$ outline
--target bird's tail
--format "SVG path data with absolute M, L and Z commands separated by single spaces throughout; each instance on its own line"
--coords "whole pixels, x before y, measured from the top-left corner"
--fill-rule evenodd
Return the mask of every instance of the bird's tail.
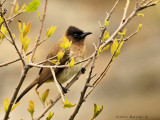
M 20 95 L 17 99 L 15 103 L 19 102 L 24 95 L 30 90 L 38 83 L 37 80 L 38 78 L 30 84 Z

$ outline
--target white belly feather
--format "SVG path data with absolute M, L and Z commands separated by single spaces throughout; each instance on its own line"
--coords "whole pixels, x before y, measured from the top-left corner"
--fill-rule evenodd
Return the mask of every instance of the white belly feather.
M 63 83 L 70 79 L 72 77 L 80 71 L 82 67 L 83 63 L 81 63 L 76 65 L 75 65 L 71 68 L 65 68 L 57 77 L 57 79 L 59 83 Z M 79 60 L 75 60 L 75 62 L 77 62 L 83 60 L 82 58 L 77 59 Z

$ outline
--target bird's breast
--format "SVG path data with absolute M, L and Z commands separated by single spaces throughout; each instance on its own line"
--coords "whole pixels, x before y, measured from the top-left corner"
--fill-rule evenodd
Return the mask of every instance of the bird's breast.
M 65 68 L 57 77 L 57 79 L 59 83 L 63 83 L 70 79 L 72 77 L 80 71 L 83 65 L 83 63 L 79 63 L 81 64 L 74 65 L 73 67 L 69 68 Z M 75 59 L 75 63 L 80 61 L 83 60 L 82 57 L 79 57 Z

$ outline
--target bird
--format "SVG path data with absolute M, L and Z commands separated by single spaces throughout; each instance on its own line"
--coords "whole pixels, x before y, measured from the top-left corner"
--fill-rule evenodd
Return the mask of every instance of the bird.
M 86 52 L 85 37 L 93 33 L 89 32 L 85 32 L 82 30 L 74 26 L 69 26 L 62 38 L 55 44 L 49 53 L 46 58 L 47 59 L 51 58 L 57 55 L 63 48 L 60 46 L 63 41 L 63 37 L 67 38 L 69 42 L 72 42 L 70 47 L 64 52 L 64 56 L 63 57 L 60 61 L 60 65 L 64 65 L 68 64 L 71 60 L 73 58 L 74 58 L 74 62 L 78 62 L 84 60 L 85 58 Z M 15 103 L 18 103 L 24 95 L 30 91 L 35 85 L 37 85 L 36 90 L 44 83 L 48 81 L 54 81 L 50 68 L 41 68 L 39 72 L 39 74 L 35 80 L 20 94 Z M 74 66 L 70 68 L 69 67 L 65 68 L 56 68 L 54 69 L 56 77 L 58 82 L 62 88 L 62 89 L 65 93 L 66 91 L 61 84 L 65 83 L 68 80 L 81 70 L 82 70 L 82 67 L 83 63 L 81 63 Z M 43 64 L 44 65 L 53 65 L 55 64 L 49 61 L 48 61 Z M 53 58 L 56 59 L 58 58 Z M 83 71 L 84 73 L 84 68 Z

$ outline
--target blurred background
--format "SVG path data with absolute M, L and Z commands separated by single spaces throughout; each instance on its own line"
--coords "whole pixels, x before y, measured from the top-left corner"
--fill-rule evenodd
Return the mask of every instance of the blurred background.
M 83 105 L 75 119 L 78 120 L 88 120 L 93 116 L 94 103 L 100 106 L 104 106 L 102 113 L 95 119 L 100 120 L 135 120 L 123 117 L 136 116 L 140 116 L 144 118 L 135 118 L 138 120 L 160 120 L 160 76 L 160 22 L 160 5 L 143 11 L 145 17 L 138 17 L 134 18 L 127 27 L 128 29 L 128 35 L 137 29 L 139 24 L 144 24 L 138 34 L 124 44 L 121 55 L 115 60 L 102 82 L 101 82 Z M 44 25 L 42 39 L 45 37 L 46 30 L 51 26 L 58 26 L 53 36 L 40 46 L 38 48 L 36 54 L 37 57 L 36 62 L 44 60 L 50 49 L 63 35 L 68 26 L 73 25 L 78 27 L 85 31 L 93 32 L 93 34 L 87 37 L 86 42 L 88 51 L 87 56 L 90 56 L 94 50 L 92 43 L 97 43 L 100 32 L 98 21 L 104 22 L 104 18 L 106 17 L 106 12 L 109 12 L 116 0 L 49 0 L 48 2 L 47 13 Z M 16 63 L 0 68 L 0 111 L 1 109 L 0 118 L 1 120 L 4 115 L 3 108 L 3 104 L 5 97 L 11 98 L 21 75 L 22 66 L 20 61 Z M 27 111 L 29 99 L 35 102 L 35 110 L 34 117 L 36 117 L 43 111 L 43 107 L 33 88 L 22 100 L 20 105 L 10 114 L 10 120 L 19 120 L 23 117 L 23 120 L 30 120 L 31 118 L 29 112 Z M 16 42 L 19 47 L 21 47 L 17 22 L 17 20 L 21 20 L 23 22 L 31 21 L 31 31 L 29 35 L 31 38 L 31 43 L 28 50 L 32 50 L 35 38 L 38 34 L 40 26 L 40 22 L 37 16 L 37 12 L 32 13 L 25 13 L 17 17 L 10 25 L 11 31 L 16 34 Z M 86 79 L 87 71 L 70 89 L 69 93 L 64 96 L 69 102 L 77 104 L 78 101 Z M 18 56 L 13 46 L 5 39 L 0 46 L 0 64 L 18 58 Z M 109 29 L 110 35 L 117 27 L 121 19 L 126 0 L 121 0 L 111 18 Z M 53 118 L 55 120 L 67 120 L 76 107 L 64 110 L 61 100 L 51 109 L 55 114 Z M 94 73 L 100 73 L 107 63 L 110 58 L 110 52 L 104 52 L 97 61 Z M 34 68 L 29 71 L 22 87 L 19 93 L 20 93 L 37 77 L 39 70 L 38 68 Z M 54 83 L 42 85 L 39 91 L 41 95 L 46 89 L 50 89 L 49 99 L 54 99 L 58 93 L 57 94 L 57 89 Z M 8 11 L 5 17 L 8 17 L 11 6 L 11 1 L 7 0 L 4 6 Z M 41 5 L 38 10 L 42 16 L 44 4 L 44 0 L 41 0 Z M 19 0 L 20 7 L 25 2 L 28 4 L 32 0 L 25 0 L 21 1 Z M 133 10 L 135 1 L 131 1 L 129 13 Z M 45 120 L 45 116 L 44 118 L 41 120 Z

